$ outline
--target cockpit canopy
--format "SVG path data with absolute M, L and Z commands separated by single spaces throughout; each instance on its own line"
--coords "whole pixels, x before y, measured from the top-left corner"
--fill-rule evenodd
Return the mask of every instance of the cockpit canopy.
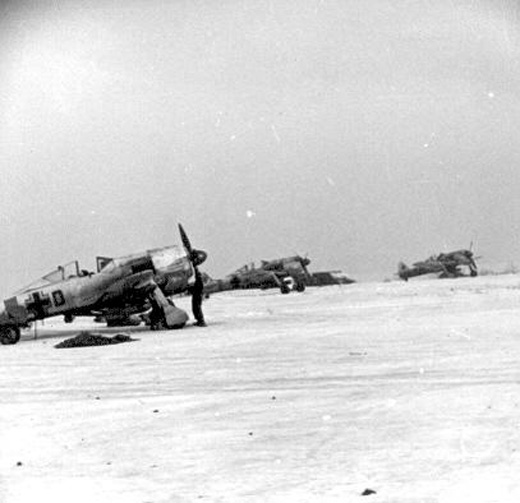
M 60 281 L 73 277 L 77 277 L 83 275 L 80 270 L 78 261 L 71 261 L 71 262 L 58 266 L 57 269 L 43 276 L 42 279 L 50 283 L 54 283 Z
M 16 294 L 22 293 L 35 288 L 42 287 L 72 278 L 77 277 L 87 276 L 91 274 L 89 271 L 81 269 L 80 268 L 78 261 L 72 261 L 63 265 L 59 265 L 56 269 L 46 274 L 39 279 L 19 290 Z

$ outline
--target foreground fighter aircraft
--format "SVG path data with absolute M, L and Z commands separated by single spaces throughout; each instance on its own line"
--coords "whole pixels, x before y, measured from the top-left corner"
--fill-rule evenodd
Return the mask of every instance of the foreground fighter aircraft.
M 406 281 L 411 277 L 432 273 L 438 273 L 440 278 L 451 278 L 464 276 L 461 267 L 466 265 L 469 270 L 470 276 L 474 277 L 478 274 L 474 256 L 472 251 L 463 249 L 448 253 L 444 253 L 428 258 L 427 260 L 414 263 L 412 267 L 408 267 L 401 261 L 398 266 L 398 276 L 402 279 Z
M 246 265 L 225 277 L 224 279 L 216 280 L 206 277 L 206 281 L 204 285 L 204 292 L 208 294 L 222 291 L 240 289 L 258 289 L 279 288 L 282 294 L 286 294 L 293 290 L 300 292 L 304 291 L 308 283 L 309 285 L 312 277 L 307 268 L 311 260 L 297 255 L 289 257 L 267 261 L 263 260 L 260 266 L 250 265 Z
M 94 273 L 80 269 L 77 261 L 59 267 L 32 286 L 27 287 L 4 301 L 4 308 L 0 310 L 0 343 L 5 344 L 14 344 L 20 340 L 20 328 L 26 328 L 33 321 L 63 314 L 66 322 L 71 322 L 75 316 L 102 316 L 114 322 L 151 309 L 150 320 L 152 329 L 170 329 L 183 327 L 189 318 L 186 312 L 174 306 L 167 296 L 186 291 L 190 286 L 187 281 L 194 275 L 195 281 L 191 288 L 193 313 L 198 325 L 205 325 L 201 307 L 203 290 L 202 277 L 197 267 L 204 262 L 207 256 L 206 252 L 193 249 L 184 229 L 178 224 L 184 248 L 175 245 L 117 258 L 98 257 L 98 272 Z

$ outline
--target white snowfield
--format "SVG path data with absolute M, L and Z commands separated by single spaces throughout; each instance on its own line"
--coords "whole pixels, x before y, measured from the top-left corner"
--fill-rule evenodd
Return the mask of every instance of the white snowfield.
M 275 502 L 516 503 L 520 501 L 520 275 L 440 280 L 356 284 L 340 287 L 310 288 L 302 294 L 281 295 L 275 291 L 214 294 L 204 305 L 208 328 L 187 327 L 179 331 L 150 332 L 143 329 L 108 330 L 83 318 L 70 326 L 50 320 L 38 328 L 38 338 L 29 330 L 18 345 L 0 347 L 0 502 L 5 503 L 58 503 Z M 127 332 L 139 341 L 110 346 L 56 350 L 54 345 L 86 328 L 107 333 Z M 178 306 L 189 309 L 189 298 L 178 300 Z M 376 493 L 362 495 L 367 488 Z

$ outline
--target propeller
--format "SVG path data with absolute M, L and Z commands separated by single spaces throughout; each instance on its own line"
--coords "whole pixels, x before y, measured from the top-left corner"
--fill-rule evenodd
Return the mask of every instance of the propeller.
M 308 253 L 305 254 L 305 256 L 301 256 L 300 254 L 296 253 L 297 258 L 298 256 L 298 261 L 299 261 L 306 276 L 309 277 L 310 275 L 309 271 L 308 271 L 307 267 L 311 262 L 311 261 L 308 257 Z
M 205 261 L 207 257 L 207 253 L 201 250 L 194 249 L 191 245 L 191 243 L 182 225 L 179 223 L 178 225 L 181 238 L 184 247 L 187 253 L 189 259 L 194 269 Z
M 179 222 L 178 226 L 182 242 L 187 254 L 187 256 L 193 268 L 195 279 L 192 291 L 192 312 L 198 326 L 206 326 L 202 310 L 202 304 L 204 285 L 202 276 L 197 267 L 207 259 L 207 253 L 201 250 L 194 249 L 182 225 Z

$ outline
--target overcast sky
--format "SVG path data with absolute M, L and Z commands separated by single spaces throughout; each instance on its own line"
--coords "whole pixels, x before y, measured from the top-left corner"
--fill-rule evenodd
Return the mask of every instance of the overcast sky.
M 194 244 L 210 253 L 204 270 L 219 277 L 249 261 L 308 252 L 313 270 L 340 268 L 357 279 L 393 277 L 399 259 L 412 262 L 435 253 L 468 246 L 472 240 L 483 265 L 520 264 L 520 3 L 516 0 L 101 0 L 89 2 L 67 0 L 23 2 L 2 2 L 0 9 L 0 290 L 4 296 L 61 263 L 77 258 L 83 267 L 95 268 L 95 255 L 118 255 L 180 242 L 175 223 L 183 222 Z

